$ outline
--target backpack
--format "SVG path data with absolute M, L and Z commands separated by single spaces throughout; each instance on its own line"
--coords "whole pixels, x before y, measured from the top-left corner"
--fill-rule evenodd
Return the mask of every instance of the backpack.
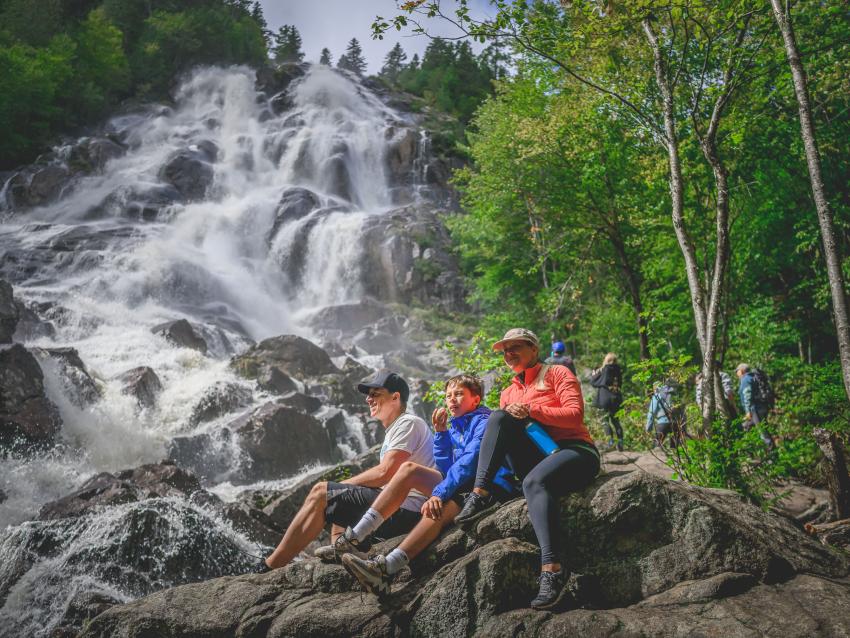
M 679 405 L 677 399 L 677 385 L 665 383 L 659 387 L 655 392 L 659 405 L 655 415 L 657 418 L 663 415 L 672 423 L 680 422 L 683 415 L 683 406 Z
M 752 398 L 753 402 L 758 406 L 762 406 L 771 409 L 775 406 L 776 396 L 770 384 L 767 374 L 761 368 L 757 368 L 752 372 L 753 377 Z

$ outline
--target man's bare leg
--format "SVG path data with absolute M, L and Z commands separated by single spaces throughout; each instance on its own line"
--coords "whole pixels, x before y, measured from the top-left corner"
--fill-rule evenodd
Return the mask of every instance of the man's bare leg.
M 273 569 L 285 566 L 319 535 L 325 524 L 325 512 L 327 501 L 327 482 L 320 482 L 313 487 L 301 508 L 291 522 L 278 546 L 266 560 L 266 564 Z
M 402 464 L 391 480 L 383 489 L 371 506 L 375 510 L 380 513 L 383 518 L 388 518 L 398 510 L 407 497 L 410 490 L 415 489 L 423 494 L 430 495 L 433 489 L 442 481 L 443 477 L 437 469 L 429 468 L 409 461 Z
M 425 517 L 413 528 L 398 547 L 407 554 L 410 561 L 429 546 L 439 535 L 443 529 L 451 524 L 460 510 L 460 506 L 452 499 L 443 504 L 442 515 L 440 519 L 432 519 Z

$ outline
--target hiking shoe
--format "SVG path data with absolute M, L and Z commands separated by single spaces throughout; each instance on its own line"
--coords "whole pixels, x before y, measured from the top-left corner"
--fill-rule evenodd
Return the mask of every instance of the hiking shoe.
M 467 529 L 485 514 L 489 512 L 497 503 L 495 498 L 491 495 L 483 496 L 472 491 L 467 497 L 461 510 L 455 518 L 455 523 L 463 529 Z
M 350 553 L 365 559 L 367 555 L 365 543 L 359 542 L 354 539 L 353 533 L 351 527 L 348 527 L 331 545 L 319 547 L 314 552 L 314 556 L 327 563 L 340 562 L 341 557 L 346 554 Z
M 542 572 L 538 578 L 539 586 L 539 590 L 537 595 L 530 603 L 531 608 L 539 610 L 545 610 L 550 609 L 558 605 L 566 592 L 564 570 L 557 572 Z
M 263 574 L 272 571 L 272 568 L 267 565 L 265 559 L 260 559 L 260 560 L 251 571 L 251 573 L 258 574 Z
M 364 559 L 350 553 L 342 556 L 342 564 L 346 569 L 361 585 L 367 591 L 379 597 L 390 595 L 393 576 L 387 573 L 386 560 L 384 556 L 379 554 L 370 559 Z
M 618 451 L 621 452 L 625 451 L 624 450 L 624 444 L 622 439 L 618 441 L 616 446 Z

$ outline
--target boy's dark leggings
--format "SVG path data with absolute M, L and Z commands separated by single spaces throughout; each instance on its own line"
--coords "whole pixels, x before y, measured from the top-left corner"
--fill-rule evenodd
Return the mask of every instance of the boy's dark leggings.
M 541 561 L 543 565 L 561 562 L 560 527 L 560 497 L 570 492 L 581 489 L 591 482 L 599 471 L 599 457 L 588 449 L 573 447 L 574 441 L 558 441 L 560 451 L 545 457 L 523 430 L 527 420 L 517 419 L 503 410 L 491 412 L 481 445 L 475 486 L 489 491 L 493 490 L 493 479 L 499 467 L 508 459 L 517 477 L 523 479 L 523 491 L 527 500 L 528 512 L 541 549 Z

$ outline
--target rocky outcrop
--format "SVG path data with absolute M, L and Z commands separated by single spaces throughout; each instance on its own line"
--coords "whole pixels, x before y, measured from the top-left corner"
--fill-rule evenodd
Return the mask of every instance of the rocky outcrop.
M 198 144 L 176 152 L 161 169 L 159 175 L 160 179 L 176 188 L 187 202 L 203 199 L 214 178 L 214 172 L 213 165 L 217 159 L 218 153 L 218 147 L 211 141 L 207 140 Z
M 304 217 L 321 205 L 317 195 L 308 189 L 301 187 L 292 187 L 284 190 L 282 194 L 276 210 L 273 225 L 269 235 L 270 238 L 274 238 L 282 225 L 288 222 L 295 221 Z
M 7 453 L 25 453 L 37 449 L 43 449 L 51 445 L 62 424 L 58 409 L 47 397 L 45 393 L 43 372 L 34 355 L 20 344 L 15 344 L 5 350 L 0 351 L 0 455 Z
M 246 480 L 266 480 L 291 476 L 310 463 L 328 463 L 340 460 L 340 452 L 332 435 L 320 420 L 280 402 L 270 402 L 228 424 L 228 429 L 234 432 L 238 439 L 240 447 L 251 461 L 244 471 Z
M 250 403 L 252 399 L 252 394 L 249 388 L 236 383 L 221 382 L 212 386 L 205 391 L 193 408 L 188 422 L 192 426 L 218 418 Z
M 604 476 L 582 492 L 563 499 L 563 525 L 571 575 L 567 602 L 553 613 L 532 612 L 526 605 L 535 592 L 539 557 L 522 498 L 512 502 L 480 521 L 470 535 L 452 528 L 411 564 L 411 572 L 401 576 L 388 603 L 380 605 L 372 595 L 359 595 L 354 583 L 341 567 L 308 560 L 265 575 L 231 577 L 172 589 L 104 612 L 91 623 L 81 636 L 133 637 L 157 633 L 174 637 L 251 635 L 256 636 L 510 636 L 613 635 L 638 636 L 699 635 L 749 636 L 760 635 L 834 636 L 850 631 L 850 617 L 844 611 L 850 600 L 850 584 L 843 580 L 850 568 L 848 558 L 808 538 L 783 519 L 747 504 L 731 492 L 697 488 L 635 472 Z M 387 541 L 378 548 L 385 552 L 398 541 Z
M 82 409 L 100 400 L 100 389 L 86 368 L 76 349 L 68 347 L 63 348 L 33 349 L 33 353 L 39 357 L 43 365 L 55 365 L 57 375 L 61 383 L 64 393 L 75 406 Z
M 156 325 L 150 330 L 155 334 L 162 335 L 168 341 L 174 345 L 196 350 L 204 354 L 207 354 L 207 343 L 202 337 L 198 335 L 192 325 L 185 318 Z
M 14 299 L 12 286 L 4 281 L 0 280 L 0 344 L 4 344 L 11 343 L 20 317 L 20 311 L 18 306 Z
M 157 397 L 162 390 L 162 385 L 157 375 L 150 367 L 144 366 L 140 366 L 127 371 L 119 376 L 119 381 L 123 384 L 122 393 L 134 396 L 137 400 L 140 407 L 145 408 L 150 408 L 155 405 Z

